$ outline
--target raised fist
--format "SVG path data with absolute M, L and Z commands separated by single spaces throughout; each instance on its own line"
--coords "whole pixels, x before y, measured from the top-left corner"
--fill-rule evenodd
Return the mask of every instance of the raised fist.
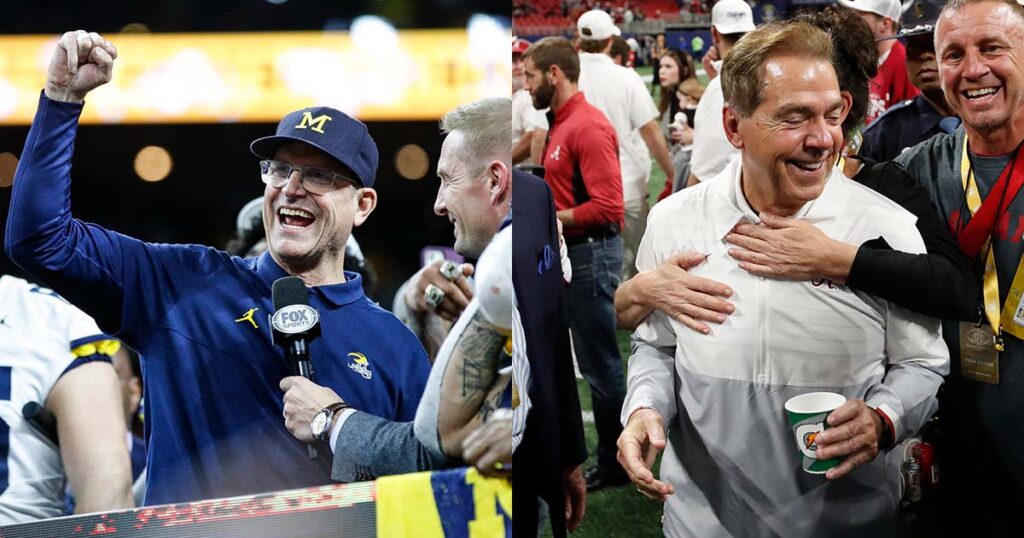
M 79 30 L 62 34 L 49 63 L 45 93 L 48 98 L 60 101 L 81 103 L 88 92 L 110 81 L 112 76 L 113 62 L 117 55 L 117 50 L 110 42 L 96 33 Z

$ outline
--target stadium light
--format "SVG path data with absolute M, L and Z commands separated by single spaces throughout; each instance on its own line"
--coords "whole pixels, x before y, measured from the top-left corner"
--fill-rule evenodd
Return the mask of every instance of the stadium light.
M 429 158 L 427 153 L 420 145 L 414 144 L 408 144 L 401 147 L 395 154 L 395 168 L 402 177 L 409 180 L 418 180 L 423 178 L 429 170 Z
M 397 31 L 390 21 L 376 15 L 365 15 L 354 18 L 350 30 L 350 35 L 353 42 L 359 49 L 377 51 L 393 51 L 399 48 Z
M 0 188 L 6 188 L 12 186 L 16 169 L 18 164 L 18 158 L 13 154 L 8 152 L 0 153 Z
M 169 153 L 165 148 L 158 146 L 148 146 L 141 149 L 137 154 L 134 161 L 134 166 L 135 172 L 143 181 L 150 182 L 156 182 L 164 180 L 170 173 L 173 167 L 173 159 Z
M 508 56 L 509 28 L 500 22 L 497 18 L 484 14 L 473 14 L 467 24 L 467 31 L 469 39 L 469 49 L 474 54 L 487 58 Z
M 120 29 L 119 33 L 150 33 L 151 31 L 149 27 L 145 23 L 134 22 L 125 25 Z

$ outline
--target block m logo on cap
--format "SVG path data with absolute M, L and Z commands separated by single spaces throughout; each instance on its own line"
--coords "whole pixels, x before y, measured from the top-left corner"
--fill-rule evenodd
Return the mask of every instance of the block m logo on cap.
M 296 127 L 296 129 L 303 129 L 310 128 L 310 124 L 312 130 L 319 133 L 324 134 L 323 128 L 327 121 L 331 121 L 333 119 L 326 114 L 318 116 L 314 118 L 311 112 L 305 110 L 299 123 Z
M 286 144 L 295 142 L 307 144 L 325 153 L 350 169 L 354 178 L 361 187 L 373 187 L 379 157 L 376 145 L 364 124 L 339 110 L 324 106 L 315 106 L 294 111 L 286 115 L 278 124 L 275 135 L 258 138 L 250 144 L 251 152 L 263 159 L 273 159 L 276 151 Z

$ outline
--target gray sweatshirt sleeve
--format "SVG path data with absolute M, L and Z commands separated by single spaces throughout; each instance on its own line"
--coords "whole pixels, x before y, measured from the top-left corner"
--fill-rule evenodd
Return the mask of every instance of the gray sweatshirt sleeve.
M 380 476 L 430 470 L 454 466 L 455 462 L 436 452 L 432 451 L 418 441 L 414 433 L 412 422 L 395 422 L 363 412 L 357 412 L 349 416 L 341 428 L 334 449 L 332 477 L 337 482 L 351 482 L 373 480 Z
M 882 410 L 893 423 L 896 442 L 915 434 L 934 413 L 938 406 L 936 394 L 943 381 L 943 377 L 949 373 L 949 351 L 942 339 L 939 320 L 890 304 L 887 318 L 886 337 L 887 371 L 881 383 L 870 388 L 864 399 L 868 405 Z

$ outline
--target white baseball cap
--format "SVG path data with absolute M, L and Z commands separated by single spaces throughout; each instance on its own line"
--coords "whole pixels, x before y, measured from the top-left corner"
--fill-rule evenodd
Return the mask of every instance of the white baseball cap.
M 752 10 L 745 0 L 720 0 L 712 7 L 712 24 L 719 34 L 728 34 L 745 33 L 755 30 L 755 26 L 753 20 Z
M 610 15 L 605 11 L 598 9 L 593 9 L 582 14 L 579 18 L 577 24 L 580 39 L 593 40 L 603 40 L 615 36 L 621 35 L 621 31 L 614 23 Z
M 838 0 L 838 3 L 843 6 L 857 11 L 873 13 L 882 17 L 888 18 L 898 23 L 902 12 L 902 6 L 900 0 Z

